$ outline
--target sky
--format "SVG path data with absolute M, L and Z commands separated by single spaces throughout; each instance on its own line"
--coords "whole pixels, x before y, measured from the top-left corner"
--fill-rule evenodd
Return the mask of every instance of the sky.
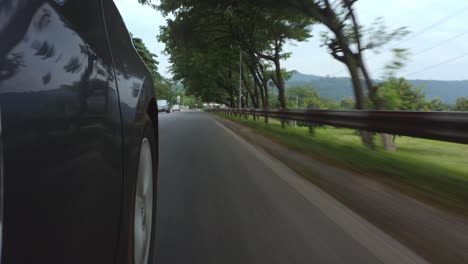
M 409 79 L 454 80 L 468 80 L 468 0 L 359 0 L 356 6 L 356 10 L 359 23 L 365 26 L 370 26 L 377 18 L 382 17 L 386 25 L 390 29 L 405 27 L 411 32 L 405 39 L 393 42 L 384 47 L 377 54 L 372 51 L 365 53 L 365 59 L 371 74 L 371 78 L 382 78 L 384 73 L 383 67 L 392 60 L 392 48 L 403 48 L 408 49 L 410 55 L 405 67 L 396 73 L 397 75 Z M 287 43 L 285 51 L 293 53 L 291 57 L 281 65 L 288 70 L 296 70 L 302 73 L 323 76 L 340 77 L 349 76 L 344 66 L 332 58 L 325 47 L 321 47 L 320 33 L 327 30 L 321 26 L 313 26 L 312 31 L 312 38 L 305 42 Z M 157 11 L 148 6 L 141 6 L 137 0 L 114 0 L 129 30 L 133 35 L 142 39 L 151 52 L 155 53 L 158 57 L 160 73 L 170 78 L 168 56 L 163 54 L 164 44 L 157 41 L 159 27 L 166 24 L 165 18 Z

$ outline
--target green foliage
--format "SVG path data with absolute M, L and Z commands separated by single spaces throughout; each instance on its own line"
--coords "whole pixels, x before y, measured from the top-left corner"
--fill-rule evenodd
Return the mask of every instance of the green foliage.
M 229 90 L 239 78 L 233 78 L 232 72 L 235 67 L 238 60 L 238 51 L 236 52 L 230 44 L 231 40 L 228 33 L 222 33 L 225 29 L 221 16 L 208 17 L 195 8 L 189 11 L 178 12 L 176 18 L 168 20 L 167 26 L 161 27 L 161 32 L 159 39 L 166 44 L 166 52 L 170 55 L 171 71 L 173 74 L 173 80 L 182 83 L 186 90 L 186 93 L 196 97 L 200 97 L 207 101 L 227 102 L 229 95 Z
M 397 78 L 391 78 L 385 82 L 380 84 L 379 96 L 384 99 L 384 109 L 391 110 L 428 110 L 429 106 L 427 102 L 423 87 L 413 88 L 411 83 L 407 82 L 404 78 L 395 79 Z
M 185 95 L 184 94 L 181 98 L 181 104 L 188 106 L 191 108 L 194 108 L 196 104 L 196 103 L 201 102 L 203 101 L 193 96 Z
M 423 87 L 414 88 L 413 85 L 402 78 L 399 79 L 391 78 L 387 81 L 380 84 L 381 88 L 379 91 L 379 96 L 384 99 L 384 109 L 391 110 L 398 110 L 437 111 L 446 111 L 451 110 L 451 106 L 443 103 L 441 98 L 437 96 L 432 101 L 427 101 Z
M 343 108 L 339 102 L 333 99 L 320 97 L 315 89 L 310 85 L 301 85 L 289 87 L 286 91 L 287 104 L 289 109 L 320 109 L 324 110 L 329 109 L 353 109 L 355 104 L 353 98 L 347 98 L 346 101 L 350 101 L 351 106 L 348 108 Z M 270 106 L 273 108 L 279 108 L 280 106 L 278 99 L 278 95 L 272 89 L 269 96 Z
M 354 109 L 356 104 L 355 99 L 352 97 L 349 97 L 345 98 L 340 101 L 340 105 L 341 109 L 348 110 Z
M 269 98 L 270 108 L 277 109 L 281 108 L 280 107 L 280 104 L 278 98 L 278 94 L 274 91 L 270 89 Z
M 326 127 L 316 129 L 314 137 L 310 137 L 308 128 L 294 127 L 281 128 L 279 122 L 272 121 L 270 125 L 261 122 L 235 117 L 220 115 L 253 128 L 258 132 L 290 148 L 342 167 L 352 169 L 369 176 L 384 177 L 385 181 L 393 181 L 406 186 L 416 194 L 454 210 L 459 210 L 466 215 L 468 208 L 468 166 L 466 162 L 468 151 L 466 145 L 415 138 L 403 137 L 397 137 L 397 144 L 401 145 L 397 152 L 393 153 L 383 151 L 380 143 L 377 150 L 371 150 L 362 146 L 360 139 L 352 129 L 338 129 Z
M 468 97 L 462 97 L 457 99 L 454 109 L 456 111 L 468 111 Z
M 181 104 L 189 106 L 194 107 L 196 103 L 201 101 L 199 99 L 191 95 L 187 95 L 185 89 L 181 84 L 175 84 L 169 79 L 166 78 L 156 79 L 155 84 L 156 94 L 158 99 L 164 99 L 168 100 L 172 104 L 177 104 L 177 96 L 181 97 Z
M 375 51 L 373 52 L 379 52 L 381 48 L 393 41 L 397 41 L 407 36 L 411 32 L 405 27 L 400 27 L 389 31 L 382 17 L 377 17 L 371 25 L 365 28 L 361 25 L 361 41 L 364 42 L 360 44 L 366 49 Z M 406 56 L 406 49 L 394 49 L 394 52 L 401 56 Z M 357 43 L 355 36 L 349 36 L 350 39 L 352 39 L 352 43 Z
M 386 79 L 395 78 L 397 71 L 401 69 L 405 66 L 405 64 L 408 59 L 408 51 L 405 49 L 393 49 L 393 56 L 394 56 L 393 60 L 384 67 L 385 68 L 384 79 Z
M 296 102 L 298 102 L 297 109 L 325 109 L 326 107 L 324 103 L 321 98 L 319 98 L 317 91 L 311 87 L 301 86 L 293 87 L 286 90 L 286 95 L 288 99 L 288 108 L 296 109 Z
M 159 62 L 157 60 L 157 55 L 154 54 L 150 52 L 146 46 L 140 38 L 132 37 L 133 43 L 136 50 L 143 61 L 150 72 L 154 80 L 160 79 L 163 77 L 159 74 L 158 70 L 158 66 Z
M 330 98 L 320 97 L 317 91 L 312 86 L 308 84 L 292 86 L 285 90 L 286 92 L 287 104 L 289 109 L 296 109 L 296 107 L 299 109 L 333 110 L 346 109 L 348 110 L 355 109 L 355 101 L 353 97 L 344 98 L 340 102 L 336 100 Z M 279 103 L 277 94 L 271 91 L 270 96 L 270 106 L 273 108 L 279 108 Z
M 321 97 L 333 99 L 339 101 L 344 98 L 353 97 L 353 90 L 350 78 L 344 77 L 325 77 L 298 73 L 293 75 L 291 79 L 285 83 L 287 87 L 302 86 L 313 86 L 318 92 Z M 407 81 L 411 83 L 413 87 L 425 87 L 424 92 L 426 93 L 426 97 L 431 99 L 439 96 L 444 103 L 455 105 L 457 99 L 461 97 L 466 97 L 468 86 L 468 81 L 449 81 L 427 80 L 412 80 L 408 79 Z M 375 80 L 376 84 L 380 82 L 379 80 Z
M 161 33 L 159 39 L 166 44 L 166 53 L 170 55 L 171 69 L 175 81 L 180 81 L 186 88 L 187 93 L 202 98 L 207 101 L 214 101 L 233 104 L 239 96 L 237 88 L 239 84 L 239 52 L 242 52 L 245 66 L 243 71 L 244 77 L 249 83 L 253 82 L 252 76 L 247 76 L 256 70 L 263 84 L 272 80 L 279 90 L 284 89 L 284 80 L 289 78 L 292 74 L 281 68 L 279 61 L 289 57 L 290 53 L 283 52 L 283 45 L 287 40 L 303 41 L 310 37 L 310 31 L 311 19 L 291 12 L 274 8 L 264 8 L 247 0 L 231 2 L 216 0 L 207 1 L 185 0 L 161 0 L 158 8 L 165 14 L 171 14 L 166 26 L 161 27 Z M 243 87 L 242 96 L 253 91 Z M 268 64 L 274 67 L 274 71 L 268 71 Z M 139 1 L 147 4 L 152 1 Z
M 162 99 L 171 100 L 172 96 L 173 98 L 172 86 L 171 82 L 169 79 L 165 78 L 159 78 L 154 81 L 155 91 L 156 89 L 156 95 L 158 99 Z
M 155 92 L 158 99 L 164 99 L 168 100 L 172 102 L 176 95 L 173 84 L 170 79 L 164 78 L 158 71 L 158 61 L 156 60 L 157 56 L 149 51 L 143 41 L 139 38 L 132 37 L 133 43 L 137 52 L 145 64 L 147 68 L 152 75 L 155 89 Z
M 449 105 L 443 103 L 441 98 L 437 96 L 432 101 L 428 102 L 427 107 L 425 107 L 429 110 L 434 111 L 447 111 L 451 110 L 452 107 Z
M 383 108 L 387 110 L 401 110 L 402 107 L 403 109 L 403 101 L 399 88 L 400 88 L 397 83 L 390 81 L 389 82 L 382 84 L 380 89 L 379 92 L 380 97 L 384 99 L 384 104 Z

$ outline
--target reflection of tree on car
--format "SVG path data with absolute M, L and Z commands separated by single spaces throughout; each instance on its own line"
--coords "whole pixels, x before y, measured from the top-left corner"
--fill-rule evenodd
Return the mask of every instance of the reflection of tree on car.
M 128 32 L 112 0 L 52 1 L 2 0 L 0 6 L 2 17 L 0 21 L 0 93 L 1 117 L 0 152 L 1 177 L 0 194 L 2 232 L 0 242 L 2 263 L 103 263 L 116 262 L 151 263 L 154 257 L 156 178 L 157 129 L 158 125 L 152 76 L 134 49 Z

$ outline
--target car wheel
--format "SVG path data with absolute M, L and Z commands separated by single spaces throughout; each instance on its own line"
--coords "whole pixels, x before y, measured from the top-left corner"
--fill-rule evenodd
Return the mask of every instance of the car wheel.
M 133 230 L 133 240 L 134 264 L 144 264 L 153 263 L 155 247 L 155 229 L 156 207 L 156 175 L 157 171 L 156 162 L 156 140 L 152 129 L 147 129 L 141 142 L 140 154 L 139 158 L 137 179 L 135 188 Z
M 167 110 L 166 113 L 170 113 L 170 110 Z

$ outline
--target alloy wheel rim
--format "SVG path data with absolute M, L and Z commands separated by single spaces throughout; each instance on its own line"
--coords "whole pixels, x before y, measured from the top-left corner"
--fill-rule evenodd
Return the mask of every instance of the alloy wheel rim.
M 147 264 L 149 255 L 151 234 L 152 222 L 153 196 L 153 174 L 152 157 L 150 144 L 147 138 L 142 139 L 138 169 L 134 210 L 134 264 Z

